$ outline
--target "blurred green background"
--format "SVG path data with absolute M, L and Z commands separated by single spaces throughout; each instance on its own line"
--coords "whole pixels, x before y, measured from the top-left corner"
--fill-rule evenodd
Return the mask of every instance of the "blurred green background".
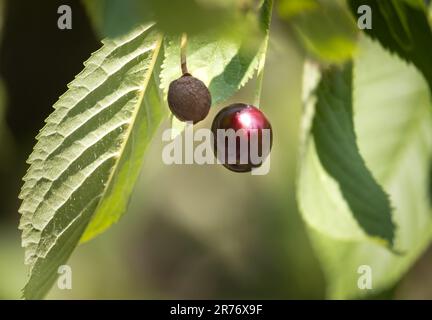
M 275 16 L 272 25 L 261 106 L 272 123 L 275 138 L 273 147 L 270 174 L 263 176 L 240 175 L 228 171 L 220 166 L 200 166 L 196 165 L 166 166 L 161 162 L 161 133 L 157 134 L 149 150 L 127 214 L 109 230 L 94 240 L 78 247 L 69 261 L 73 271 L 73 290 L 58 290 L 55 285 L 48 298 L 75 299 L 129 299 L 191 298 L 320 299 L 325 297 L 325 283 L 322 272 L 313 252 L 295 202 L 295 181 L 301 106 L 301 83 L 305 52 L 298 43 L 290 26 Z M 0 73 L 2 80 L 0 91 L 0 180 L 0 299 L 19 299 L 26 277 L 18 225 L 18 194 L 26 167 L 25 161 L 34 144 L 34 138 L 58 97 L 66 90 L 66 85 L 82 68 L 82 62 L 99 47 L 99 41 L 80 1 L 36 1 L 10 0 L 2 2 L 2 41 L 0 49 Z M 432 250 L 429 249 L 406 276 L 395 287 L 375 298 L 411 298 L 432 299 Z M 68 3 L 73 9 L 73 30 L 62 31 L 57 28 L 57 7 Z M 252 101 L 254 81 L 252 81 L 229 102 Z M 210 127 L 212 118 L 222 106 L 216 106 L 198 127 Z M 171 126 L 167 120 L 159 131 Z

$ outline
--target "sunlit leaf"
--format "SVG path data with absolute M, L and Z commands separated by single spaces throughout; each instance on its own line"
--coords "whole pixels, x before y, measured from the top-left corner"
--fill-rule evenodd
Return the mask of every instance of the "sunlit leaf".
M 22 244 L 25 248 L 26 263 L 30 265 L 30 277 L 24 289 L 24 297 L 30 299 L 43 297 L 51 286 L 57 275 L 58 266 L 65 263 L 80 240 L 85 241 L 97 235 L 119 219 L 126 209 L 131 193 L 139 172 L 145 151 L 166 110 L 160 103 L 157 79 L 153 72 L 162 44 L 161 36 L 149 25 L 137 29 L 123 37 L 104 41 L 104 46 L 85 63 L 85 68 L 69 85 L 69 89 L 54 106 L 55 110 L 46 120 L 46 124 L 37 137 L 38 142 L 28 160 L 30 164 L 20 196 L 22 200 L 20 228 L 22 232 Z
M 190 73 L 201 80 L 208 86 L 212 96 L 212 101 L 214 105 L 225 101 L 246 84 L 248 80 L 252 77 L 265 57 L 268 38 L 272 0 L 265 0 L 259 19 L 254 16 L 248 16 L 250 20 L 246 24 L 255 28 L 246 32 L 250 36 L 245 38 L 243 29 L 238 30 L 240 34 L 236 36 L 223 34 L 219 32 L 207 32 L 188 37 L 187 52 L 186 52 L 188 68 Z M 161 77 L 161 85 L 166 95 L 170 82 L 181 76 L 180 61 L 180 37 L 172 37 L 166 42 L 165 55 Z
M 354 63 L 354 120 L 360 152 L 373 175 L 391 197 L 394 210 L 393 218 L 397 226 L 395 246 L 401 254 L 396 254 L 373 242 L 355 239 L 344 241 L 311 227 L 312 239 L 328 280 L 328 295 L 332 298 L 349 298 L 377 293 L 393 284 L 403 275 L 430 243 L 432 232 L 432 214 L 428 197 L 429 172 L 432 155 L 432 115 L 430 95 L 427 84 L 417 69 L 385 51 L 379 44 L 363 39 L 361 43 L 360 52 Z M 361 290 L 358 285 L 359 269 L 362 265 L 370 266 L 372 274 L 372 290 Z M 340 203 L 341 197 L 327 196 L 324 203 Z M 319 202 L 320 209 L 324 210 L 324 204 Z M 317 188 L 317 192 L 321 191 L 322 184 Z

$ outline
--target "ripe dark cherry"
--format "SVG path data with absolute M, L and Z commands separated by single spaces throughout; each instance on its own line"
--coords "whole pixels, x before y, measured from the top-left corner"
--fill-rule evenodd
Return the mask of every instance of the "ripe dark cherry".
M 213 147 L 215 155 L 223 164 L 228 169 L 235 172 L 250 172 L 253 168 L 261 166 L 263 162 L 267 157 L 270 152 L 272 144 L 272 129 L 270 123 L 261 110 L 251 105 L 237 103 L 224 108 L 217 114 L 212 124 L 212 131 L 214 139 Z M 219 140 L 219 147 L 224 145 L 225 151 L 225 157 L 218 153 L 218 139 L 217 130 L 220 129 L 226 130 L 233 129 L 236 133 L 240 133 L 241 137 L 246 139 L 248 147 L 247 150 L 248 154 L 242 156 L 240 145 L 240 138 L 236 139 L 235 156 L 235 163 L 228 163 L 228 150 L 229 146 L 225 138 L 225 143 Z M 258 135 L 258 154 L 264 160 L 256 164 L 251 161 L 251 131 Z M 265 141 L 262 134 L 264 129 L 269 129 L 270 137 L 270 147 L 262 149 Z M 247 159 L 247 163 L 241 163 L 240 159 Z M 244 130 L 239 132 L 240 128 Z M 267 153 L 263 155 L 263 151 Z

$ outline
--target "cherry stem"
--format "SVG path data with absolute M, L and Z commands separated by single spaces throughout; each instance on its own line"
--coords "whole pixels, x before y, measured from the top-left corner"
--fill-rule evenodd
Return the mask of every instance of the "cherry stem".
M 183 75 L 190 73 L 188 72 L 186 55 L 187 39 L 187 34 L 185 33 L 183 33 L 181 39 L 180 49 L 181 53 L 181 68 Z

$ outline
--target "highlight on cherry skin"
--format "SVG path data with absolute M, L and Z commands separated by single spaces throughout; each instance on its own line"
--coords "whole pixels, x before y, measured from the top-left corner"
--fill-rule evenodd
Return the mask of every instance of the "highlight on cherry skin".
M 249 172 L 254 168 L 260 167 L 269 155 L 271 150 L 273 137 L 271 124 L 262 111 L 256 107 L 251 105 L 240 103 L 235 103 L 224 108 L 218 112 L 213 121 L 211 129 L 214 141 L 213 146 L 213 150 L 216 157 L 227 169 L 236 172 Z

